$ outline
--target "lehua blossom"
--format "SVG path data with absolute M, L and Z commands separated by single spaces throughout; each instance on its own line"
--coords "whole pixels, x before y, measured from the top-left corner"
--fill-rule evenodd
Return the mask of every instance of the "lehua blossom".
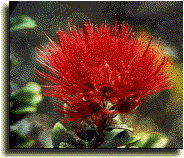
M 112 28 L 104 22 L 100 26 L 92 24 L 89 20 L 89 23 L 83 22 L 83 29 L 70 26 L 70 23 L 68 19 L 69 29 L 66 33 L 58 28 L 57 36 L 58 42 L 54 42 L 46 35 L 51 43 L 46 47 L 42 46 L 42 50 L 38 48 L 39 54 L 37 54 L 37 59 L 44 68 L 51 73 L 40 72 L 36 69 L 37 76 L 47 85 L 42 86 L 44 96 L 52 96 L 64 102 L 64 105 L 58 104 L 57 111 L 65 114 L 65 120 L 80 123 L 87 121 L 89 118 L 100 130 L 101 126 L 101 119 L 107 119 L 114 114 L 125 114 L 130 112 L 138 106 L 146 96 L 154 94 L 166 89 L 171 88 L 170 80 L 175 77 L 170 77 L 170 70 L 171 64 L 166 56 L 163 55 L 163 50 L 160 50 L 160 44 L 159 39 L 155 47 L 151 46 L 152 37 L 147 37 L 147 40 L 143 43 L 144 31 L 139 38 L 135 38 L 128 25 L 124 23 L 118 27 L 116 19 Z M 112 102 L 113 110 L 106 108 L 106 101 Z

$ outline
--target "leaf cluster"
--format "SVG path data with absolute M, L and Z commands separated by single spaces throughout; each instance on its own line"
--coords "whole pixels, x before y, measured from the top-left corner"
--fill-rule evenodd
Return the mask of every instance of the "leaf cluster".
M 128 127 L 127 125 L 122 124 L 120 120 L 119 119 L 119 123 L 113 124 L 108 126 L 103 130 L 103 134 L 101 136 L 97 131 L 97 130 L 86 123 L 85 122 L 81 128 L 81 130 L 76 136 L 76 134 L 72 132 L 67 130 L 60 122 L 56 123 L 52 131 L 52 139 L 53 147 L 56 148 L 163 148 L 167 145 L 168 141 L 168 138 L 164 135 L 160 133 L 152 132 L 154 133 L 142 133 L 137 135 L 133 135 L 129 133 L 134 131 L 133 130 L 133 129 Z

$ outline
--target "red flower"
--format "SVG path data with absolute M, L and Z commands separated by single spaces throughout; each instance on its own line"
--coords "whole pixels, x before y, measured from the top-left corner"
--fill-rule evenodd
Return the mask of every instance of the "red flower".
M 112 113 L 128 113 L 135 108 L 141 103 L 141 99 L 147 96 L 169 88 L 169 82 L 171 78 L 168 77 L 170 73 L 169 70 L 171 64 L 169 63 L 167 58 L 163 54 L 163 50 L 159 51 L 159 40 L 155 47 L 151 47 L 152 38 L 143 43 L 144 32 L 139 39 L 134 38 L 134 34 L 131 34 L 131 30 L 129 30 L 129 26 L 122 23 L 120 30 L 115 21 L 112 31 L 111 31 L 109 26 L 104 23 L 99 26 L 84 22 L 83 29 L 77 28 L 71 29 L 70 22 L 68 33 L 64 32 L 59 29 L 57 33 L 58 44 L 54 43 L 48 36 L 50 42 L 48 47 L 43 47 L 44 51 L 39 49 L 38 60 L 51 74 L 36 71 L 39 76 L 50 82 L 45 86 L 43 86 L 43 93 L 47 96 L 52 96 L 61 100 L 68 104 L 64 109 L 64 105 L 57 105 L 60 107 L 60 111 L 66 115 L 66 120 L 70 121 L 74 120 L 79 123 L 91 119 L 99 129 L 101 117 L 105 118 L 109 117 Z M 106 109 L 105 102 L 107 100 L 112 102 L 115 108 L 114 112 Z M 45 51 L 49 53 L 44 53 Z

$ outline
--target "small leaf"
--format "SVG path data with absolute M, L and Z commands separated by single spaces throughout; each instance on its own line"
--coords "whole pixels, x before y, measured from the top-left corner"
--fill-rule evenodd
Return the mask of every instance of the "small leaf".
M 89 146 L 89 145 L 86 141 L 82 140 L 77 136 L 68 131 L 67 130 L 59 121 L 58 123 L 56 123 L 52 131 L 51 137 L 53 146 L 55 147 L 53 148 L 59 148 L 59 144 L 62 142 L 67 143 L 74 146 L 78 148 L 88 148 Z
M 115 116 L 117 117 L 112 118 L 112 122 L 114 122 L 110 124 L 110 125 L 105 128 L 105 130 L 118 129 L 123 129 L 128 130 L 132 132 L 133 130 L 133 128 L 129 128 L 126 124 L 123 124 L 121 120 L 120 115 Z
M 35 106 L 40 103 L 43 99 L 43 96 L 41 94 L 37 94 L 30 100 L 32 101 L 30 101 L 33 106 Z
M 26 97 L 24 96 L 28 97 L 32 97 L 37 94 L 41 93 L 41 86 L 38 84 L 34 82 L 30 82 L 28 83 L 22 88 L 18 91 L 15 92 L 11 94 L 11 97 L 19 96 L 20 97 Z
M 114 105 L 110 102 L 106 101 L 106 102 L 105 106 L 106 104 L 105 108 L 108 110 L 110 110 Z
M 69 132 L 67 130 L 59 121 L 58 123 L 56 123 L 52 131 L 52 132 L 51 136 L 53 145 L 55 148 L 59 148 L 59 144 L 62 142 L 68 143 L 72 145 L 76 144 L 73 142 L 77 141 L 75 140 L 75 136 L 73 135 Z
M 111 120 L 116 124 L 122 124 L 122 122 L 120 118 L 120 115 L 118 115 Z
M 33 96 L 40 93 L 41 91 L 41 87 L 38 83 L 32 82 L 30 82 L 26 84 L 22 89 L 21 93 L 25 93 L 30 96 Z
M 78 136 L 82 139 L 88 141 L 92 140 L 97 134 L 98 133 L 94 130 L 88 130 L 84 132 L 80 132 Z
M 149 143 L 146 144 L 145 148 L 164 148 L 167 144 L 169 140 L 165 135 L 157 132 L 153 132 L 152 134 L 151 132 L 149 139 Z
M 158 140 L 153 143 L 150 147 L 151 148 L 164 148 L 168 143 L 168 139 L 166 138 L 162 138 Z
M 59 148 L 76 148 L 76 147 L 70 144 L 63 142 L 62 141 L 59 145 Z
M 126 144 L 126 145 L 124 145 L 116 148 L 127 148 L 127 144 L 130 146 L 130 144 L 132 144 L 136 142 L 142 138 L 138 136 L 132 136 L 134 137 L 130 137 L 129 140 Z M 136 148 L 138 148 L 137 146 Z M 132 146 L 131 145 L 131 147 L 132 147 Z
M 128 144 L 131 140 L 131 138 L 126 130 L 120 129 L 114 129 L 110 131 L 106 131 L 105 136 L 105 142 L 104 140 L 103 144 L 100 145 L 99 148 L 113 148 L 121 146 Z
M 125 148 L 126 146 L 125 144 L 124 146 L 116 147 L 119 148 Z
M 75 144 L 76 148 L 90 148 L 90 147 L 89 143 L 85 141 L 80 139 L 81 138 L 77 138 Z
M 133 146 L 140 148 L 163 148 L 167 145 L 168 141 L 168 138 L 163 134 L 156 132 L 154 132 L 150 133 L 142 133 L 138 135 L 142 138 L 136 142 L 132 144 L 129 144 L 125 147 L 127 148 L 131 148 Z
M 11 109 L 9 110 L 15 110 L 15 109 L 27 106 L 37 106 L 37 104 L 41 102 L 43 99 L 43 97 L 41 93 L 41 86 L 38 84 L 33 82 L 29 82 L 31 83 L 26 84 L 26 86 L 11 94 L 11 98 L 10 99 L 12 103 Z
M 105 139 L 110 139 L 125 131 L 124 129 L 112 129 L 114 130 L 106 131 L 105 135 Z
M 139 136 L 134 136 L 130 138 L 128 143 L 126 144 L 132 144 L 136 142 L 142 138 Z
M 10 111 L 15 114 L 20 114 L 33 113 L 37 111 L 37 107 L 24 107 L 22 108 L 17 109 L 15 110 Z
M 87 141 L 91 141 L 94 137 L 98 135 L 97 131 L 86 123 L 84 123 L 81 128 L 81 132 L 79 132 L 78 136 L 82 139 Z
M 37 26 L 34 20 L 28 16 L 24 15 L 20 16 L 10 17 L 10 30 L 11 32 L 16 31 L 23 29 L 32 29 L 36 27 Z
M 139 147 L 133 146 L 128 147 L 131 148 L 137 148 Z
M 139 148 L 143 148 L 146 143 L 149 139 L 149 134 L 143 133 L 142 133 L 137 136 L 141 137 L 141 139 L 135 143 L 131 144 L 129 144 L 125 147 L 128 148 L 132 146 L 137 146 Z
M 127 125 L 123 124 L 111 124 L 111 125 L 106 127 L 105 130 L 114 129 L 121 129 L 128 130 L 132 132 L 133 130 L 133 128 L 129 128 Z

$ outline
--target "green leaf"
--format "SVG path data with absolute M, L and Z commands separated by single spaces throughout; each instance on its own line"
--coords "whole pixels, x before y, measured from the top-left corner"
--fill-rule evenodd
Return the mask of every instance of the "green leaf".
M 123 145 L 123 146 L 116 147 L 119 148 L 125 148 L 126 146 L 127 145 Z
M 138 135 L 142 138 L 136 142 L 132 144 L 129 144 L 125 147 L 127 148 L 131 148 L 132 146 L 140 148 L 164 148 L 167 144 L 169 140 L 168 139 L 165 135 L 157 132 L 154 132 L 150 133 L 142 133 Z
M 169 138 L 161 138 L 158 140 L 156 140 L 157 138 L 155 140 L 151 140 L 154 141 L 152 145 L 147 147 L 152 148 L 163 148 L 167 145 L 169 140 L 167 139 Z M 152 139 L 154 139 L 153 137 Z
M 97 130 L 96 132 L 95 128 L 93 128 L 86 123 L 84 123 L 81 128 L 81 132 L 79 132 L 78 136 L 82 139 L 88 141 L 92 140 L 94 137 L 98 135 Z
M 129 145 L 129 147 L 131 143 L 132 144 L 136 142 L 142 138 L 138 136 L 132 136 L 134 137 L 130 137 L 128 142 L 129 143 L 126 143 L 126 145 L 125 145 L 117 147 L 118 148 L 126 148 L 127 146 L 127 144 Z M 139 147 L 131 146 L 131 148 L 137 148 Z
M 53 148 L 59 148 L 59 144 L 62 142 L 67 143 L 74 146 L 78 148 L 88 148 L 89 146 L 89 145 L 86 141 L 82 140 L 77 136 L 68 131 L 59 121 L 58 123 L 56 123 L 52 131 L 51 137 L 53 146 L 55 147 Z
M 11 32 L 16 31 L 23 29 L 32 29 L 36 27 L 37 26 L 35 21 L 30 17 L 26 15 L 24 15 L 20 16 L 10 17 L 10 30 Z
M 80 139 L 80 138 L 77 137 L 75 144 L 76 148 L 90 148 L 90 147 L 89 143 L 85 141 Z
M 52 131 L 51 137 L 52 139 L 52 141 L 54 148 L 59 148 L 59 144 L 62 142 L 68 143 L 72 145 L 76 144 L 73 142 L 77 141 L 75 140 L 75 136 L 68 131 L 67 130 L 59 121 L 58 123 L 56 123 Z
M 37 107 L 22 107 L 24 108 L 20 108 L 15 110 L 10 111 L 14 114 L 27 114 L 25 113 L 29 114 L 27 113 L 33 113 L 37 111 Z
M 106 127 L 105 130 L 114 129 L 121 129 L 128 130 L 132 132 L 133 130 L 133 128 L 129 128 L 127 125 L 123 124 L 111 124 L 111 125 Z
M 139 148 L 143 148 L 146 143 L 149 139 L 149 134 L 143 133 L 142 133 L 138 135 L 138 136 L 142 138 L 134 144 L 135 143 L 131 144 L 129 144 L 125 147 L 128 148 L 132 146 L 137 146 Z
M 122 122 L 120 118 L 120 115 L 115 116 L 117 117 L 112 118 L 112 121 L 116 124 L 122 124 Z
M 62 141 L 59 145 L 59 148 L 76 148 L 76 147 L 70 144 L 63 142 Z
M 33 112 L 38 108 L 36 108 L 38 103 L 39 103 L 43 100 L 43 96 L 41 94 L 37 94 L 39 95 L 36 95 L 31 98 L 26 98 L 26 95 L 23 99 L 23 97 L 16 97 L 11 100 L 11 106 L 10 108 L 11 112 L 16 113 L 22 113 L 23 111 L 28 112 Z
M 124 135 L 126 132 L 124 129 L 112 129 L 114 130 L 106 131 L 105 135 L 105 139 L 110 139 L 120 134 L 123 134 L 123 136 L 124 138 Z M 124 132 L 125 132 L 125 133 L 124 133 Z
M 130 141 L 126 144 L 132 144 L 136 142 L 142 138 L 139 136 L 133 136 L 128 140 Z
M 42 94 L 36 94 L 35 97 L 34 95 L 30 101 L 31 105 L 36 106 L 38 105 L 36 104 L 39 104 L 43 99 L 43 98 Z
M 139 147 L 133 146 L 128 147 L 131 148 L 137 148 Z
M 103 144 L 100 145 L 99 148 L 113 148 L 125 145 L 129 143 L 131 140 L 132 142 L 132 139 L 126 130 L 122 129 L 114 129 L 110 131 L 106 131 L 105 136 L 105 142 L 104 140 Z
M 110 110 L 114 105 L 110 102 L 106 101 L 106 102 L 105 106 L 106 104 L 105 108 L 108 110 Z
M 155 133 L 151 133 L 149 139 L 149 143 L 146 144 L 145 148 L 163 148 L 168 144 L 169 140 L 165 135 L 157 132 L 153 132 Z
M 20 90 L 15 92 L 11 94 L 11 97 L 18 97 L 16 96 L 22 97 L 26 97 L 24 96 L 29 97 L 30 97 L 30 98 L 37 94 L 39 94 L 41 91 L 41 86 L 38 84 L 34 82 L 30 82 L 28 83 L 22 88 Z
M 24 94 L 29 95 L 27 96 L 31 96 L 30 97 L 40 93 L 41 91 L 41 87 L 38 83 L 32 82 L 27 83 L 20 91 L 19 94 L 21 93 L 21 95 Z
M 12 104 L 11 105 L 10 110 L 15 110 L 15 109 L 27 106 L 34 106 L 36 107 L 38 103 L 40 103 L 43 99 L 43 97 L 41 93 L 41 86 L 38 84 L 33 82 L 29 82 L 31 83 L 26 84 L 26 86 L 11 94 L 11 100 Z

